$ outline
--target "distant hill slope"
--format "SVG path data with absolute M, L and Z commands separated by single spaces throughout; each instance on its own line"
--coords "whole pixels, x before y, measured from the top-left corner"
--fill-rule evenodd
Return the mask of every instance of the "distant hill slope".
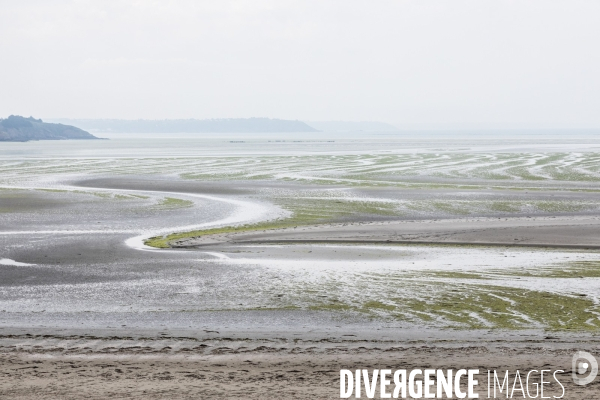
M 352 122 L 350 121 L 307 121 L 308 125 L 321 131 L 328 132 L 394 132 L 399 130 L 397 127 L 383 122 L 367 121 Z
M 0 141 L 19 141 L 21 142 L 33 140 L 54 140 L 77 139 L 98 139 L 98 138 L 83 130 L 73 126 L 51 123 L 45 123 L 40 119 L 28 118 L 12 115 L 5 119 L 0 119 Z
M 317 130 L 300 121 L 260 118 L 238 118 L 234 119 L 208 119 L 204 120 L 192 119 L 158 120 L 129 120 L 107 119 L 58 119 L 53 121 L 69 123 L 94 132 L 142 133 L 256 133 L 279 132 L 316 132 Z

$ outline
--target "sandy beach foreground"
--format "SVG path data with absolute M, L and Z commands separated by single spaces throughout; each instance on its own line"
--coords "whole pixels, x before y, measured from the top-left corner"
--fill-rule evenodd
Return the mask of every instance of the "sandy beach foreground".
M 340 396 L 340 369 L 414 369 L 419 368 L 450 369 L 471 368 L 480 370 L 478 389 L 481 398 L 487 398 L 487 370 L 508 371 L 511 383 L 517 370 L 524 374 L 531 370 L 564 370 L 556 376 L 564 387 L 564 399 L 599 399 L 600 383 L 596 382 L 586 386 L 575 385 L 571 378 L 571 357 L 582 345 L 572 348 L 567 344 L 556 345 L 550 341 L 546 344 L 531 344 L 515 348 L 509 341 L 486 345 L 468 344 L 460 347 L 435 345 L 367 349 L 363 348 L 348 349 L 342 346 L 322 352 L 316 348 L 282 352 L 275 349 L 258 351 L 234 351 L 224 354 L 198 355 L 194 350 L 173 352 L 168 348 L 155 352 L 115 349 L 94 353 L 58 351 L 40 352 L 3 352 L 0 356 L 0 368 L 2 375 L 0 390 L 5 399 L 103 399 L 107 398 L 180 399 L 334 399 Z M 562 388 L 553 379 L 550 384 L 546 384 L 544 396 L 561 396 Z M 534 373 L 530 381 L 531 396 L 535 388 L 534 383 L 539 383 L 539 376 Z M 597 354 L 600 347 L 587 348 Z M 515 397 L 520 398 L 521 392 L 516 392 Z M 497 398 L 507 398 L 499 393 Z

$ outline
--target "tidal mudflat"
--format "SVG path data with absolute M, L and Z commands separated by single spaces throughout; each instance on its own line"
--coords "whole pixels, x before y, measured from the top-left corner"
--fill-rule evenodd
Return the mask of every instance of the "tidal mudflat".
M 277 135 L 226 138 L 207 135 L 150 136 L 140 148 L 137 135 L 113 135 L 108 140 L 89 143 L 10 143 L 0 149 L 0 344 L 4 393 L 26 397 L 38 392 L 45 378 L 62 375 L 64 365 L 92 366 L 91 361 L 118 365 L 109 371 L 100 365 L 68 379 L 118 381 L 127 363 L 148 372 L 138 376 L 146 396 L 207 394 L 218 398 L 220 389 L 204 385 L 213 373 L 248 370 L 247 386 L 257 385 L 268 371 L 278 371 L 286 394 L 336 396 L 335 374 L 326 379 L 331 389 L 313 392 L 290 373 L 341 364 L 372 363 L 379 358 L 414 360 L 420 352 L 445 354 L 483 364 L 482 354 L 493 354 L 501 365 L 520 362 L 507 349 L 521 348 L 524 353 L 546 352 L 558 364 L 571 349 L 597 351 L 600 328 L 600 142 L 592 136 L 504 135 L 491 140 L 467 135 L 379 135 L 372 137 L 307 134 L 283 140 Z M 153 363 L 170 370 L 174 380 L 188 385 L 185 393 L 149 367 Z M 8 364 L 35 367 L 39 361 L 41 370 L 31 369 L 31 385 L 21 385 L 23 373 L 9 369 Z M 77 398 L 77 393 L 57 384 L 47 396 Z M 113 386 L 115 397 L 128 392 L 126 384 Z M 312 380 L 313 389 L 326 383 Z M 235 381 L 224 379 L 223 388 Z

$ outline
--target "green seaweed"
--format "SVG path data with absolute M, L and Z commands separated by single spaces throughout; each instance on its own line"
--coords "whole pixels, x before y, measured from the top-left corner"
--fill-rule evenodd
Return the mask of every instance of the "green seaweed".
M 162 209 L 176 209 L 192 207 L 195 203 L 192 201 L 169 197 L 166 197 L 159 202 L 159 203 L 155 205 L 155 208 Z
M 387 203 L 331 199 L 310 199 L 284 197 L 273 199 L 276 203 L 291 211 L 291 216 L 288 218 L 238 226 L 232 226 L 175 233 L 163 236 L 158 236 L 147 239 L 145 245 L 158 248 L 167 248 L 171 247 L 170 243 L 180 240 L 209 235 L 289 228 L 301 225 L 306 225 L 330 222 L 357 214 L 366 215 L 393 215 L 397 213 L 394 205 Z
M 488 328 L 517 329 L 524 329 L 537 326 L 552 330 L 596 330 L 600 329 L 596 304 L 590 299 L 531 290 L 492 286 L 474 286 L 457 293 L 444 293 L 443 297 L 433 299 L 428 301 L 411 299 L 403 299 L 403 305 L 414 312 L 430 314 L 448 322 L 451 327 L 475 329 Z
M 500 276 L 513 277 L 529 277 L 552 278 L 600 278 L 600 261 L 573 261 L 571 262 L 563 263 L 556 265 L 536 268 L 534 269 L 516 269 L 493 271 L 492 274 Z
M 600 323 L 598 306 L 592 300 L 582 296 L 563 295 L 541 291 L 486 285 L 465 285 L 456 290 L 443 290 L 428 298 L 397 297 L 384 300 L 372 299 L 361 303 L 347 302 L 325 303 L 320 302 L 307 307 L 311 310 L 320 310 L 362 313 L 409 321 L 417 324 L 430 323 L 456 329 L 509 329 L 513 330 L 537 328 L 566 331 L 600 331 Z

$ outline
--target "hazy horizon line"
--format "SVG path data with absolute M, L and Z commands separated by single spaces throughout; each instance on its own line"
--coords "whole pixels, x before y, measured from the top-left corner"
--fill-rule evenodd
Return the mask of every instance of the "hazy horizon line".
M 409 130 L 500 130 L 554 130 L 558 131 L 565 130 L 600 130 L 600 126 L 589 126 L 573 124 L 554 124 L 551 126 L 539 124 L 513 122 L 488 124 L 490 123 L 458 123 L 454 122 L 444 123 L 433 123 L 429 122 L 417 123 L 409 123 L 393 122 L 378 120 L 366 120 L 318 119 L 320 120 L 298 118 L 292 119 L 272 117 L 230 117 L 208 118 L 189 117 L 187 118 L 112 118 L 108 117 L 100 118 L 59 118 L 54 117 L 50 118 L 41 118 L 45 121 L 72 120 L 103 120 L 126 121 L 166 121 L 189 120 L 207 121 L 212 120 L 243 119 L 266 119 L 286 121 L 300 121 L 307 124 L 314 123 L 351 123 L 356 124 L 367 123 L 384 124 L 392 126 L 400 131 Z

